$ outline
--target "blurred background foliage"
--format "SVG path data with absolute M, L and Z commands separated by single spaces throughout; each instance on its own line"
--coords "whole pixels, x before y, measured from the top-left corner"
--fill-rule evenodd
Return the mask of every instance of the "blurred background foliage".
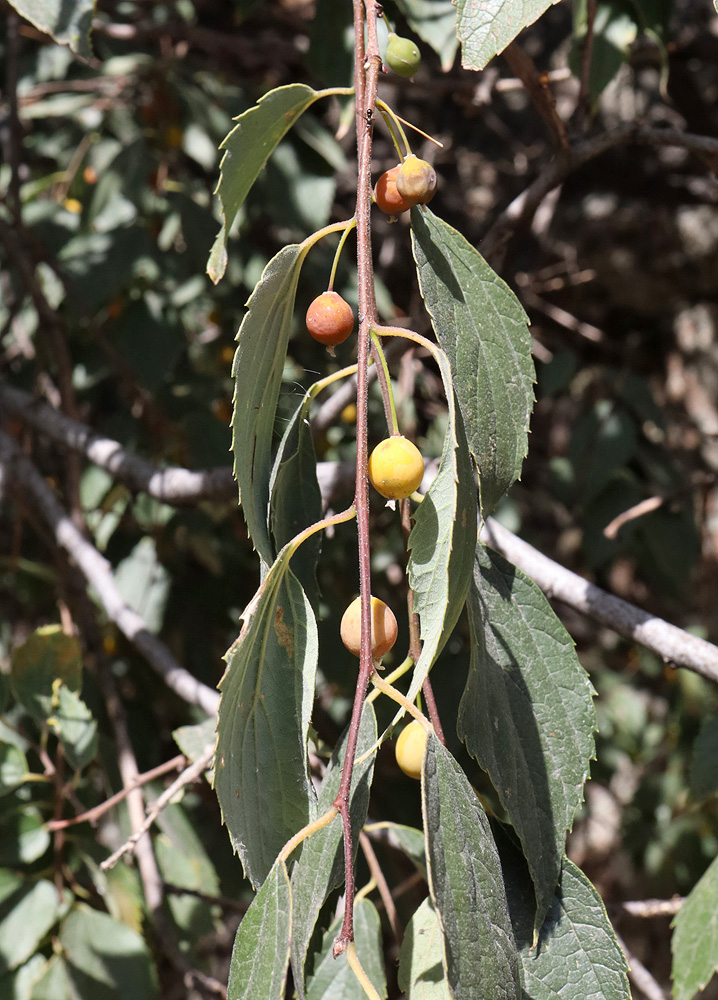
M 270 88 L 300 80 L 316 86 L 348 85 L 351 75 L 351 5 L 333 0 L 99 0 L 89 59 L 82 60 L 9 12 L 0 39 L 3 79 L 0 233 L 0 359 L 2 378 L 63 408 L 69 380 L 79 420 L 158 465 L 229 466 L 233 342 L 246 301 L 266 262 L 280 247 L 353 212 L 355 164 L 352 105 L 345 99 L 316 104 L 282 143 L 248 198 L 229 244 L 228 274 L 215 288 L 204 271 L 219 223 L 215 198 L 221 143 L 236 117 Z M 552 557 L 627 599 L 713 641 L 718 640 L 718 183 L 708 164 L 675 147 L 647 148 L 625 143 L 578 169 L 544 201 L 529 230 L 516 235 L 500 268 L 531 316 L 538 373 L 537 400 L 524 475 L 499 509 L 499 520 Z M 57 814 L 58 768 L 63 760 L 67 817 L 95 805 L 122 786 L 107 705 L 86 644 L 60 650 L 74 606 L 72 574 L 20 489 L 8 482 L 0 525 L 0 995 L 24 1000 L 205 995 L 196 983 L 189 992 L 150 927 L 136 868 L 122 864 L 106 873 L 98 865 L 130 832 L 125 805 L 53 838 L 46 822 Z M 598 757 L 569 849 L 608 902 L 688 893 L 718 850 L 718 693 L 709 685 L 559 607 L 598 693 Z M 108 472 L 81 462 L 75 516 L 110 565 L 125 597 L 188 670 L 213 688 L 258 580 L 257 562 L 236 502 L 215 500 L 177 509 L 119 485 Z M 396 110 L 444 144 L 417 143 L 416 151 L 435 162 L 441 181 L 433 208 L 478 246 L 500 212 L 550 158 L 549 138 L 524 89 L 500 58 L 479 75 L 459 68 L 451 4 L 442 0 L 396 0 L 387 15 L 422 46 L 423 65 L 414 82 L 386 76 L 379 92 Z M 696 0 L 599 1 L 591 89 L 594 133 L 635 119 L 718 137 L 718 21 L 709 3 Z M 205 782 L 162 812 L 153 838 L 178 949 L 192 966 L 224 982 L 234 930 L 251 893 L 220 824 L 216 800 Z M 325 537 L 319 572 L 320 680 L 314 718 L 320 756 L 345 724 L 357 665 L 339 642 L 337 621 L 358 588 L 353 525 Z M 179 752 L 172 732 L 204 718 L 173 695 L 97 608 L 95 627 L 123 702 L 140 771 L 149 770 Z M 553 6 L 520 40 L 552 85 L 561 117 L 573 114 L 585 4 Z M 429 332 L 417 289 L 407 223 L 374 219 L 379 308 L 384 319 Z M 283 420 L 315 378 L 352 361 L 349 347 L 333 362 L 302 330 L 307 303 L 326 285 L 334 248 L 323 243 L 310 253 L 300 281 L 294 334 L 284 375 Z M 418 350 L 393 361 L 401 425 L 430 459 L 439 456 L 445 417 L 440 378 Z M 432 674 L 450 745 L 490 801 L 493 790 L 458 746 L 453 724 L 468 665 L 462 624 Z M 403 601 L 403 543 L 394 516 L 372 503 L 374 592 L 400 612 Z M 418 791 L 396 768 L 390 746 L 379 754 L 370 817 L 420 823 Z M 6 412 L 2 424 L 72 507 L 71 460 L 67 451 Z M 640 922 L 623 918 L 620 931 L 665 984 L 668 978 L 668 918 Z M 315 441 L 320 461 L 353 461 L 356 413 L 349 404 Z M 406 920 L 423 895 L 401 854 L 378 847 L 391 886 L 409 881 L 397 904 Z M 617 515 L 649 497 L 663 498 L 656 510 L 605 531 Z M 381 123 L 376 130 L 375 177 L 396 159 Z M 356 273 L 346 252 L 336 286 L 356 306 Z M 48 662 L 68 667 L 62 697 L 42 680 Z M 26 278 L 29 266 L 57 320 L 51 331 Z M 383 435 L 379 396 L 371 401 L 372 441 Z M 13 185 L 24 225 L 12 235 Z

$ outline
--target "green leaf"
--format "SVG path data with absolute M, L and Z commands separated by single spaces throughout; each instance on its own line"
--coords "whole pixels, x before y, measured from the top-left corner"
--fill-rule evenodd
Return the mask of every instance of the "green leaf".
M 292 906 L 290 886 L 284 862 L 277 862 L 255 897 L 239 925 L 231 958 L 228 988 L 228 1000 L 284 1000 L 292 922 Z
M 303 530 L 319 520 L 322 515 L 322 497 L 317 477 L 316 456 L 309 420 L 310 404 L 317 390 L 313 385 L 305 394 L 289 423 L 279 446 L 270 480 L 270 524 L 276 552 Z M 317 590 L 315 571 L 321 545 L 321 535 L 317 532 L 303 543 L 294 560 L 293 570 L 310 598 Z
M 423 831 L 415 828 L 391 822 L 384 822 L 372 825 L 375 830 L 381 830 L 388 844 L 402 851 L 409 861 L 410 860 L 420 874 L 426 879 L 426 856 L 425 843 Z
M 256 888 L 264 881 L 283 845 L 314 816 L 315 794 L 308 771 L 307 738 L 313 699 L 318 643 L 315 618 L 304 591 L 289 567 L 290 552 L 287 546 L 272 567 L 250 606 L 244 611 L 242 633 L 226 655 L 227 669 L 220 683 L 221 696 L 217 728 L 214 781 L 223 817 L 235 850 L 239 852 L 246 874 Z
M 437 656 L 449 638 L 463 608 L 472 573 L 472 555 L 477 533 L 477 512 L 476 491 L 472 466 L 462 420 L 452 386 L 449 364 L 443 352 L 436 352 L 449 409 L 449 414 L 440 465 L 436 476 L 414 514 L 414 524 L 408 543 L 410 553 L 408 565 L 409 582 L 414 591 L 414 611 L 419 615 L 422 652 L 414 670 L 408 696 L 410 701 L 415 698 Z
M 145 535 L 133 549 L 129 556 L 121 561 L 115 571 L 115 581 L 121 593 L 128 603 L 142 618 L 148 630 L 156 634 L 161 630 L 170 587 L 170 576 L 167 570 L 160 562 L 157 555 L 156 544 L 153 538 Z
M 705 720 L 693 746 L 690 774 L 690 787 L 691 795 L 694 800 L 700 800 L 718 793 L 718 718 L 712 717 Z M 2 769 L 0 764 L 0 775 Z
M 70 912 L 60 926 L 59 938 L 67 965 L 69 978 L 80 997 L 95 1000 L 125 1000 L 128 996 L 135 1000 L 156 1000 L 158 995 L 155 972 L 147 946 L 139 934 L 100 911 L 78 904 Z
M 534 368 L 531 353 L 531 339 L 524 310 L 509 287 L 501 280 L 463 236 L 424 207 L 411 209 L 412 242 L 421 292 L 439 342 L 449 359 L 454 388 L 465 426 L 469 447 L 479 467 L 482 513 L 486 518 L 509 487 L 520 475 L 522 462 L 527 452 L 528 427 L 533 401 Z
M 293 921 L 291 956 L 295 985 L 300 1000 L 304 1000 L 304 969 L 307 951 L 320 910 L 330 893 L 344 882 L 344 864 L 341 820 L 337 817 L 330 825 L 315 833 L 304 843 L 301 856 L 292 873 Z M 354 766 L 350 795 L 350 809 L 353 843 L 356 854 L 358 836 L 366 819 L 375 756 L 373 752 L 366 760 Z M 319 795 L 317 812 L 320 816 L 329 809 L 338 794 L 346 749 L 347 730 L 335 750 L 323 779 Z M 371 704 L 365 703 L 360 723 L 357 746 L 357 759 L 375 744 L 377 735 L 376 720 Z
M 95 0 L 39 0 L 10 0 L 11 4 L 18 12 L 41 31 L 51 36 L 57 43 L 69 45 L 73 52 L 85 59 L 91 59 L 93 54 L 90 43 L 90 31 L 95 11 Z
M 457 34 L 462 45 L 462 66 L 466 69 L 482 70 L 495 55 L 503 51 L 523 29 L 534 22 L 555 0 L 456 0 L 457 14 Z
M 97 724 L 87 706 L 78 695 L 63 683 L 56 687 L 56 695 L 53 713 L 48 722 L 56 733 L 62 744 L 66 757 L 73 768 L 82 769 L 94 759 L 97 749 Z
M 28 772 L 27 760 L 22 750 L 18 747 L 8 743 L 0 743 L 0 796 L 13 790 L 22 784 Z
M 180 750 L 192 763 L 201 756 L 210 744 L 214 744 L 216 727 L 216 718 L 210 717 L 198 724 L 182 726 L 174 730 L 172 735 Z
M 398 980 L 400 989 L 404 991 L 408 1000 L 453 1000 L 449 988 L 444 968 L 443 939 L 441 924 L 430 898 L 426 898 L 414 914 L 406 928 L 404 939 L 400 950 Z
M 30 864 L 42 857 L 50 845 L 50 836 L 39 809 L 32 805 L 23 805 L 11 810 L 6 805 L 0 816 L 0 865 L 9 865 Z
M 221 200 L 224 220 L 210 255 L 207 272 L 216 284 L 225 272 L 227 259 L 226 244 L 228 235 L 235 218 L 250 189 L 275 147 L 304 111 L 322 94 L 303 84 L 291 84 L 268 92 L 252 107 L 234 120 L 238 122 L 219 147 L 225 151 L 220 166 L 220 179 L 217 190 Z
M 422 779 L 423 810 L 431 897 L 442 926 L 447 976 L 453 1000 L 520 1000 L 519 963 L 508 911 L 499 857 L 487 818 L 470 784 L 454 759 L 432 733 L 428 740 Z
M 718 898 L 718 857 L 712 863 L 690 893 L 673 921 L 672 951 L 673 959 L 672 975 L 674 1000 L 690 1000 L 698 991 L 703 990 L 718 969 L 718 908 L 715 903 Z
M 37 629 L 26 641 L 14 651 L 11 664 L 11 679 L 16 698 L 36 720 L 45 721 L 53 710 L 53 686 L 56 681 L 61 681 L 73 691 L 80 691 L 82 672 L 81 650 L 77 638 L 64 634 L 59 626 L 52 625 Z
M 37 981 L 33 984 L 30 1000 L 76 1000 L 77 994 L 71 981 L 67 964 L 61 955 L 52 955 Z
M 637 8 L 629 9 L 624 2 L 608 2 L 604 1 L 597 6 L 593 27 L 593 42 L 589 83 L 589 95 L 595 101 L 605 88 L 615 77 L 629 56 L 631 46 L 638 35 Z M 568 56 L 568 64 L 574 75 L 580 78 L 583 48 L 586 34 L 586 5 L 585 0 L 576 4 L 574 8 L 574 41 Z
M 270 493 L 271 453 L 276 412 L 293 313 L 298 278 L 307 248 L 304 244 L 294 244 L 283 248 L 267 265 L 248 302 L 248 307 L 237 336 L 238 344 L 233 365 L 235 384 L 232 426 L 233 432 L 234 471 L 247 528 L 260 557 L 269 566 L 273 560 L 273 548 L 269 537 L 268 510 Z
M 36 985 L 46 970 L 49 963 L 44 955 L 36 953 L 27 962 L 14 972 L 4 976 L 0 975 L 0 995 L 8 1000 L 33 1000 Z M 55 995 L 55 1000 L 62 1000 L 64 993 L 57 991 Z
M 307 1000 L 366 1000 L 365 992 L 348 963 L 346 953 L 335 959 L 332 952 L 334 942 L 340 931 L 342 920 L 341 916 L 335 920 L 324 936 L 319 956 L 316 961 L 314 973 L 307 980 Z M 354 930 L 356 951 L 361 965 L 382 1000 L 387 996 L 387 989 L 381 940 L 381 929 L 379 916 L 373 902 L 362 898 L 354 906 Z
M 514 840 L 505 835 L 500 840 L 501 856 L 511 917 L 520 955 L 524 995 L 532 1000 L 554 1000 L 565 995 L 567 984 L 571 985 L 571 995 L 586 1000 L 630 1000 L 626 961 L 600 897 L 585 875 L 564 856 L 562 866 L 561 879 L 536 942 L 534 927 L 535 909 L 530 879 L 523 856 Z
M 470 673 L 459 709 L 457 731 L 471 754 L 489 775 L 522 843 L 535 886 L 537 906 L 536 927 L 540 926 L 552 898 L 561 869 L 566 833 L 582 800 L 582 792 L 594 751 L 595 713 L 592 700 L 593 688 L 575 653 L 574 644 L 537 585 L 498 554 L 479 543 L 468 604 L 472 642 Z
M 447 73 L 452 67 L 458 47 L 458 41 L 456 33 L 456 8 L 450 0 L 397 0 L 397 5 L 414 32 L 435 51 L 441 61 L 442 70 Z
M 59 909 L 57 888 L 50 882 L 42 879 L 29 884 L 9 872 L 0 872 L 0 971 L 17 968 L 33 955 L 58 918 Z

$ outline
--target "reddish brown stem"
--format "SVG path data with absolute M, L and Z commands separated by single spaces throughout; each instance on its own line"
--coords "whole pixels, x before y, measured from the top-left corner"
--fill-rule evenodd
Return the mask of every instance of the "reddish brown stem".
M 361 615 L 360 666 L 346 749 L 345 762 L 339 791 L 334 803 L 342 818 L 345 866 L 345 911 L 341 930 L 333 949 L 335 957 L 343 953 L 348 943 L 353 940 L 353 910 L 354 894 L 353 849 L 349 808 L 351 782 L 362 708 L 370 676 L 373 669 L 371 651 L 369 507 L 367 465 L 367 375 L 371 329 L 375 322 L 375 308 L 371 238 L 371 157 L 373 118 L 379 72 L 381 65 L 376 28 L 376 7 L 373 0 L 354 0 L 356 121 L 357 129 L 358 168 L 356 209 L 359 324 L 357 388 L 357 451 L 356 484 L 354 503 L 357 514 Z M 365 51 L 364 40 L 365 13 L 367 30 L 367 45 Z

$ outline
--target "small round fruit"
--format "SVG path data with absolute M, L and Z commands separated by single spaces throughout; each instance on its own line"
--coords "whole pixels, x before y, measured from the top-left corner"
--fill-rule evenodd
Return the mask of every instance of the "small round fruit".
M 396 642 L 398 631 L 397 621 L 391 609 L 382 601 L 372 596 L 370 601 L 371 607 L 371 634 L 372 660 L 377 661 L 387 654 Z M 340 628 L 341 637 L 346 648 L 356 656 L 360 656 L 361 612 L 361 600 L 358 596 L 348 607 L 342 617 Z
M 397 74 L 403 77 L 411 77 L 418 71 L 421 61 L 421 56 L 417 47 L 410 39 L 399 36 L 391 31 L 388 36 L 388 42 L 385 59 L 388 66 Z
M 416 202 L 405 199 L 398 193 L 395 180 L 402 164 L 398 164 L 381 175 L 376 184 L 374 192 L 375 201 L 381 211 L 391 216 L 395 216 L 410 209 Z
M 437 175 L 431 164 L 411 154 L 402 163 L 396 177 L 396 185 L 398 194 L 403 198 L 413 204 L 426 204 L 433 198 L 437 187 Z
M 349 337 L 353 330 L 354 324 L 354 315 L 351 306 L 337 293 L 333 291 L 326 291 L 315 298 L 310 305 L 306 314 L 306 326 L 311 336 L 320 343 L 328 347 L 332 347 L 342 343 Z
M 422 766 L 427 743 L 428 735 L 420 722 L 414 719 L 403 729 L 396 743 L 395 753 L 397 762 L 402 771 L 410 777 L 416 779 L 421 779 Z
M 368 473 L 371 484 L 385 498 L 391 500 L 403 499 L 411 495 L 421 483 L 424 473 L 424 463 L 420 452 L 412 442 L 402 436 L 397 435 L 384 440 L 371 453 L 368 463 Z

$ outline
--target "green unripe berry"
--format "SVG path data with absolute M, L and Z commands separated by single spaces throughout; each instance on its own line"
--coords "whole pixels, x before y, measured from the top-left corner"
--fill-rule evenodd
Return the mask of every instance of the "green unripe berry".
M 396 188 L 401 197 L 414 204 L 426 204 L 433 198 L 437 187 L 437 177 L 434 168 L 426 161 L 411 153 L 402 163 L 396 177 Z
M 391 31 L 388 36 L 388 42 L 385 59 L 387 65 L 398 75 L 404 77 L 411 77 L 418 71 L 421 61 L 421 55 L 416 45 L 409 39 L 399 36 Z

